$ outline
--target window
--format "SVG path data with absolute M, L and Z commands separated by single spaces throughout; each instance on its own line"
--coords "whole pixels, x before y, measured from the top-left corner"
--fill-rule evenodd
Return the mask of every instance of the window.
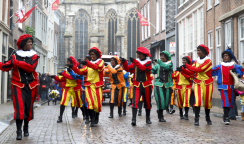
M 133 57 L 136 58 L 136 48 L 139 47 L 140 47 L 140 23 L 137 12 L 135 11 L 137 10 L 134 10 L 128 15 L 127 20 L 127 58 Z
M 212 0 L 207 0 L 207 10 L 211 9 L 212 7 Z
M 65 47 L 65 42 L 64 38 L 65 28 L 65 17 L 62 17 L 59 21 L 59 39 L 58 43 L 59 42 L 58 54 L 58 58 L 59 64 L 58 62 L 58 67 L 63 69 L 64 66 L 66 62 L 65 61 L 65 52 L 66 54 Z M 75 35 L 76 37 L 76 32 Z
M 150 28 L 150 1 L 148 1 L 147 4 L 147 9 L 148 15 L 147 13 L 148 18 L 149 26 L 147 26 L 148 30 L 148 37 L 150 37 L 150 31 L 151 33 Z
M 142 37 L 142 42 L 144 39 L 144 27 L 142 25 L 141 27 L 142 35 L 141 33 Z M 143 8 L 141 8 L 141 13 L 143 16 Z
M 23 7 L 23 0 L 19 0 L 19 9 Z M 22 23 L 18 23 L 18 27 L 22 29 Z
M 184 4 L 184 0 L 179 0 L 179 6 L 182 6 Z
M 84 58 L 88 53 L 88 24 L 89 18 L 87 14 L 81 11 L 78 11 L 80 12 L 76 15 L 75 22 L 75 57 L 76 59 L 80 58 Z M 112 40 L 111 41 L 112 37 L 114 40 L 114 31 L 113 32 L 110 30 L 114 30 L 114 23 L 115 25 L 114 21 L 111 20 L 113 19 L 109 19 L 109 38 L 108 42 L 109 46 L 109 50 L 111 50 Z M 113 47 L 114 45 L 114 41 L 113 42 Z
M 241 64 L 243 64 L 244 62 L 244 17 L 241 17 L 239 20 L 239 38 L 240 42 L 239 53 L 239 59 Z
M 231 31 L 232 33 L 231 28 L 231 20 L 230 20 L 226 22 L 225 27 L 225 44 L 226 42 L 225 46 L 226 44 L 230 49 L 231 47 Z
M 200 43 L 203 44 L 204 42 L 204 27 L 203 23 L 204 25 L 203 16 L 203 8 L 199 9 L 199 16 L 200 30 Z
M 2 45 L 2 55 L 3 53 L 6 57 L 7 53 L 7 36 L 4 32 L 3 34 Z M 4 62 L 3 60 L 2 62 Z
M 215 5 L 219 4 L 219 0 L 215 0 Z
M 183 42 L 183 53 L 185 53 L 186 49 L 186 41 L 185 43 L 186 39 L 186 32 L 185 25 L 185 21 L 184 19 L 182 23 L 183 31 L 183 40 L 182 38 Z
M 145 3 L 144 8 L 144 16 L 147 20 L 147 5 Z M 145 40 L 148 36 L 147 35 L 147 30 L 148 26 L 144 26 L 145 32 Z
M 116 50 L 117 52 L 117 48 L 115 44 L 115 36 L 117 32 L 117 15 L 115 11 L 110 11 L 108 14 L 109 19 L 108 22 L 108 55 L 111 51 L 113 55 Z
M 209 56 L 212 61 L 213 64 L 213 55 L 212 57 L 213 53 L 213 38 L 212 31 L 209 31 L 208 34 L 208 42 L 209 52 Z
M 220 64 L 221 62 L 221 30 L 219 26 L 217 29 L 216 27 L 215 34 L 215 38 L 216 40 L 215 39 L 216 43 L 216 65 Z
M 8 1 L 10 0 L 5 0 L 5 10 L 4 21 L 7 25 L 8 19 Z
M 162 0 L 162 30 L 165 30 L 165 25 L 166 11 L 165 4 L 165 0 Z
M 197 48 L 198 44 L 198 23 L 197 16 L 197 12 L 198 11 L 194 12 L 194 46 L 192 47 Z
M 193 28 L 192 24 L 193 24 L 192 20 L 192 16 L 191 15 L 188 19 L 188 51 L 192 51 L 193 49 L 193 35 L 192 37 L 193 33 Z
M 160 32 L 159 31 L 159 0 L 157 0 L 156 3 L 156 33 Z

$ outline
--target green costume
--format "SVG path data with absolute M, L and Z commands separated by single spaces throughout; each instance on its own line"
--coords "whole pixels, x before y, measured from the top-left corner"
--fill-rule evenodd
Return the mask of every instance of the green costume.
M 166 62 L 162 62 L 162 61 L 158 59 L 157 62 L 157 64 L 152 68 L 151 73 L 153 74 L 157 74 L 157 77 L 155 78 L 154 89 L 154 93 L 157 104 L 157 109 L 160 110 L 165 110 L 167 107 L 169 103 L 170 98 L 172 93 L 172 91 L 171 87 L 173 87 L 173 81 L 171 75 L 172 69 L 173 71 L 173 66 L 170 53 L 166 51 L 162 51 L 161 54 L 164 53 L 165 56 L 166 54 L 168 61 Z

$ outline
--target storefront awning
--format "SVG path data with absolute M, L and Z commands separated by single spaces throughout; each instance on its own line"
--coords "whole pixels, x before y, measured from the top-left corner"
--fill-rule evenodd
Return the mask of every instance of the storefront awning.
M 165 40 L 161 40 L 161 41 L 153 43 L 152 45 L 151 43 L 150 51 L 151 55 L 151 59 L 154 59 L 155 58 L 154 54 L 155 55 L 156 48 L 159 48 L 160 50 L 160 52 L 165 50 Z

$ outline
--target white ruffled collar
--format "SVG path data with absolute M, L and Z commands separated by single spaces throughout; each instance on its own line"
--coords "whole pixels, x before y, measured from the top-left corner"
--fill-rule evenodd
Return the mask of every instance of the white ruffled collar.
M 30 51 L 17 50 L 16 53 L 18 56 L 25 57 L 31 57 L 37 53 L 35 51 L 31 49 Z
M 138 57 L 136 60 L 140 63 L 143 64 L 143 65 L 149 61 L 151 61 L 150 57 L 146 57 L 146 60 L 141 61 Z
M 221 62 L 221 65 L 226 66 L 232 66 L 236 63 L 232 61 L 230 62 Z
M 168 64 L 172 62 L 173 61 L 166 61 L 168 62 L 163 62 L 164 64 Z
M 200 58 L 199 56 L 196 61 L 198 62 L 196 63 L 203 64 L 205 60 L 210 59 L 207 55 L 205 58 L 201 59 Z
M 96 59 L 98 60 L 92 61 L 93 60 L 89 61 L 92 63 L 96 63 L 100 60 L 103 60 L 100 58 Z

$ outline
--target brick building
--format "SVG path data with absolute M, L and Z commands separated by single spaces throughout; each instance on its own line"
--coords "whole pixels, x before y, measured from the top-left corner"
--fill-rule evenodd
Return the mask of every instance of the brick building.
M 212 52 L 213 65 L 217 65 L 218 64 L 222 61 L 221 54 L 227 47 L 227 46 L 231 48 L 234 53 L 235 56 L 239 59 L 242 64 L 244 64 L 244 9 L 244 4 L 243 0 L 236 0 L 232 1 L 226 0 L 205 0 L 205 9 L 206 15 L 205 28 L 206 26 L 205 33 L 205 42 L 211 50 Z
M 141 32 L 141 36 L 140 41 L 141 39 L 141 43 L 140 45 L 149 49 L 153 58 L 158 58 L 160 57 L 159 53 L 164 50 L 165 50 L 165 16 L 166 10 L 165 6 L 166 2 L 165 0 L 140 0 L 139 3 L 139 10 L 142 15 L 146 18 L 148 19 L 148 20 L 151 24 L 148 26 L 141 26 L 140 30 Z

